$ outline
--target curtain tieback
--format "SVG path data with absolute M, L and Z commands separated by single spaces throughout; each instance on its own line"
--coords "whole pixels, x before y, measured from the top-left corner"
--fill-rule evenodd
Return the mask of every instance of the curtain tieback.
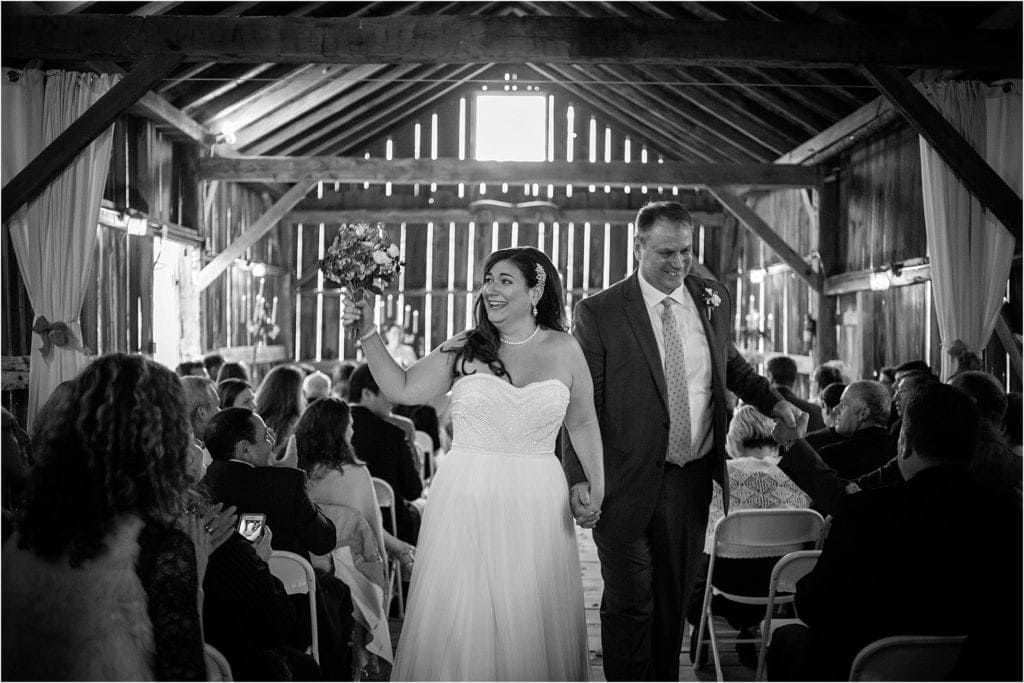
M 43 344 L 40 348 L 43 358 L 48 359 L 54 345 L 71 350 L 80 350 L 84 355 L 89 355 L 89 350 L 83 346 L 73 333 L 67 323 L 63 322 L 50 323 L 45 317 L 40 315 L 35 321 L 32 330 L 40 335 Z

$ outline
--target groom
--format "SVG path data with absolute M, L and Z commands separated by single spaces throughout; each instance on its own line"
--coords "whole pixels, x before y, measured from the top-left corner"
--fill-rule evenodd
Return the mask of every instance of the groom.
M 603 440 L 606 494 L 594 532 L 604 583 L 601 612 L 604 667 L 607 680 L 677 680 L 684 616 L 703 549 L 713 478 L 723 485 L 726 506 L 728 497 L 724 447 L 727 428 L 726 389 L 765 412 L 794 426 L 800 411 L 780 397 L 740 356 L 731 341 L 731 300 L 723 284 L 690 274 L 693 257 L 693 222 L 686 208 L 677 202 L 654 202 L 637 212 L 635 250 L 639 263 L 638 272 L 576 305 L 573 333 L 584 351 L 593 378 L 595 402 Z M 563 438 L 563 462 L 569 482 L 573 514 L 585 527 L 597 518 L 590 510 L 586 479 L 569 440 Z

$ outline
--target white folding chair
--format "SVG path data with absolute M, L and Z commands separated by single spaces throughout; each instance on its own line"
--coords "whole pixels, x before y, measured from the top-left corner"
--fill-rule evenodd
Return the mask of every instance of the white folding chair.
M 820 549 L 789 553 L 780 559 L 773 569 L 770 581 L 764 621 L 762 627 L 762 635 L 755 681 L 763 681 L 763 677 L 767 648 L 773 628 L 773 613 L 776 605 L 792 603 L 795 597 L 796 583 L 813 569 L 821 553 Z M 794 623 L 800 620 L 781 620 L 788 623 Z M 777 619 L 776 624 L 780 623 Z
M 429 482 L 433 477 L 435 472 L 433 458 L 433 441 L 427 433 L 418 429 L 415 433 L 415 444 L 420 452 L 422 461 L 424 465 L 424 472 L 429 472 L 430 476 L 424 476 L 425 482 Z
M 715 526 L 698 633 L 695 668 L 701 666 L 700 654 L 707 628 L 718 681 L 724 681 L 712 608 L 713 597 L 720 596 L 737 603 L 755 605 L 766 605 L 767 596 L 748 596 L 725 592 L 713 586 L 716 559 L 721 555 L 727 557 L 764 557 L 781 556 L 812 543 L 816 549 L 820 543 L 824 522 L 820 514 L 810 509 L 751 509 L 735 511 L 719 520 Z M 759 638 L 734 638 L 722 641 L 723 644 L 746 643 L 760 644 Z
M 293 552 L 273 550 L 269 564 L 271 573 L 282 582 L 288 595 L 307 593 L 309 598 L 311 633 L 311 653 L 314 659 L 319 663 L 318 635 L 316 601 L 316 580 L 313 568 L 307 560 Z
M 229 664 L 224 656 L 215 648 L 208 643 L 204 643 L 204 651 L 207 673 L 207 680 L 211 682 L 226 681 L 233 681 L 231 669 Z
M 959 658 L 966 636 L 935 636 L 904 635 L 882 638 L 867 645 L 856 656 L 851 666 L 849 681 L 934 681 L 947 680 Z
M 385 611 L 390 610 L 391 600 L 397 598 L 398 602 L 398 618 L 404 618 L 404 600 L 401 583 L 401 562 L 396 558 L 390 558 L 387 564 L 388 574 L 386 578 L 387 591 L 385 597 Z M 372 480 L 379 506 L 388 509 L 390 515 L 392 534 L 397 537 L 396 497 L 392 488 L 389 483 L 382 479 L 373 476 Z

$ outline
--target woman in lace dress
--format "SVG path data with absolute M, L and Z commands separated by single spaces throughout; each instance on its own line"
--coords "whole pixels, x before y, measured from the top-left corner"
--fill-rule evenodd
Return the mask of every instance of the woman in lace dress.
M 360 325 L 364 350 L 375 380 L 392 402 L 419 405 L 451 389 L 454 436 L 451 450 L 435 478 L 425 512 L 407 610 L 393 674 L 394 680 L 586 680 L 589 672 L 581 580 L 566 481 L 553 447 L 562 424 L 581 458 L 589 484 L 589 503 L 577 522 L 590 527 L 597 521 L 604 490 L 600 435 L 594 409 L 592 380 L 580 347 L 565 330 L 560 278 L 549 259 L 539 250 L 527 247 L 496 251 L 485 261 L 483 285 L 475 305 L 475 327 L 452 338 L 406 371 L 391 359 L 373 324 L 372 308 L 366 303 L 345 302 L 345 323 Z
M 96 359 L 72 382 L 67 399 L 42 411 L 34 439 L 35 461 L 16 532 L 3 547 L 3 679 L 8 680 L 207 680 L 197 598 L 208 554 L 233 534 L 235 515 L 185 514 L 196 502 L 190 465 L 192 436 L 181 383 L 169 369 L 139 356 L 115 354 Z
M 730 491 L 729 510 L 786 508 L 801 509 L 810 507 L 811 499 L 779 467 L 779 445 L 772 436 L 774 422 L 749 405 L 743 405 L 734 413 L 726 439 L 726 450 L 729 457 L 726 462 Z M 714 585 L 725 591 L 747 595 L 766 595 L 771 572 L 780 557 L 739 558 L 721 557 L 716 561 Z M 705 588 L 707 567 L 716 524 L 724 515 L 721 486 L 715 481 L 706 534 L 704 563 L 691 597 L 687 618 L 693 626 L 695 639 Z M 732 627 L 741 631 L 741 637 L 752 637 L 748 631 L 762 620 L 764 613 L 763 606 L 738 604 L 717 596 L 712 605 L 714 615 L 725 617 Z M 691 645 L 691 661 L 695 648 Z

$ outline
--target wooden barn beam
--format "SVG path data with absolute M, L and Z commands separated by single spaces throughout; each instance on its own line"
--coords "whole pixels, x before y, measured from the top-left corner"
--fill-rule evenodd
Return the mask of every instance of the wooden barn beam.
M 193 60 L 251 63 L 475 63 L 490 62 L 694 64 L 754 67 L 758 66 L 833 67 L 872 63 L 903 66 L 1020 70 L 1021 36 L 1019 31 L 951 29 L 909 33 L 901 27 L 827 25 L 813 22 L 705 21 L 642 20 L 621 18 L 424 16 L 339 18 L 168 16 L 143 17 L 98 15 L 5 16 L 2 51 L 4 59 L 88 59 L 130 61 L 160 54 L 182 54 Z
M 601 163 L 577 162 L 503 162 L 448 159 L 382 159 L 378 158 L 315 156 L 311 157 L 212 157 L 199 160 L 199 179 L 272 182 L 294 182 L 308 175 L 323 181 L 351 183 L 367 182 L 404 184 L 423 183 L 453 184 L 458 183 L 523 183 L 595 185 L 671 185 L 697 187 L 707 185 L 739 184 L 763 187 L 816 187 L 821 180 L 818 167 L 769 164 L 738 164 L 669 162 L 644 164 L 620 162 Z
M 201 144 L 211 144 L 216 136 L 210 129 L 195 120 L 183 111 L 174 106 L 163 97 L 151 91 L 144 94 L 131 108 L 132 112 L 159 123 L 170 127 L 179 133 Z M 123 75 L 127 71 L 118 65 L 110 62 L 93 62 L 88 65 L 100 73 L 111 73 Z
M 196 287 L 198 292 L 204 290 L 238 258 L 242 256 L 248 248 L 252 246 L 272 228 L 316 186 L 317 178 L 305 177 L 299 180 L 263 214 L 201 270 L 197 278 Z
M 1022 353 L 1004 313 L 1001 312 L 996 321 L 995 332 L 1009 357 L 1011 365 L 1019 378 L 1024 378 L 1024 368 L 1022 368 Z
M 396 224 L 424 224 L 430 222 L 445 224 L 452 222 L 462 224 L 481 221 L 509 223 L 514 220 L 524 222 L 533 220 L 566 223 L 609 223 L 613 225 L 625 225 L 636 220 L 636 210 L 599 208 L 587 209 L 550 209 L 546 210 L 520 207 L 505 209 L 486 209 L 476 211 L 466 208 L 379 209 L 361 208 L 315 209 L 307 210 L 297 209 L 288 213 L 286 220 L 294 223 L 315 224 L 333 224 L 358 222 Z M 690 212 L 695 222 L 706 227 L 720 227 L 722 223 L 722 213 Z
M 777 233 L 737 195 L 727 188 L 711 186 L 707 188 L 726 209 L 735 216 L 740 223 L 760 238 L 774 251 L 782 258 L 784 262 L 816 292 L 821 292 L 823 285 L 821 275 L 812 271 L 810 267 L 785 241 L 781 236 Z
M 116 118 L 147 92 L 162 78 L 181 62 L 182 55 L 160 55 L 151 57 L 140 63 L 102 96 L 73 122 L 2 188 L 2 221 L 6 222 L 16 211 L 36 197 L 80 152 L 113 123 Z
M 1021 240 L 1024 203 L 1016 193 L 930 101 L 905 77 L 893 68 L 874 64 L 865 64 L 862 68 L 868 79 L 875 84 L 907 120 L 944 160 L 958 177 L 979 200 L 984 208 L 991 212 L 1014 237 L 1019 246 Z

